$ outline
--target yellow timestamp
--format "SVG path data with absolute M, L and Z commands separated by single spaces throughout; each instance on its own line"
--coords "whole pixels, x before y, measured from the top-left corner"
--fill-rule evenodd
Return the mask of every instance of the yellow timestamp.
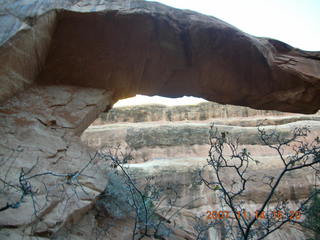
M 299 220 L 301 217 L 301 211 L 290 211 L 287 213 L 283 211 L 279 210 L 269 211 L 271 212 L 260 211 L 256 210 L 253 215 L 245 210 L 240 211 L 236 211 L 234 215 L 233 212 L 229 211 L 219 210 L 214 210 L 210 211 L 208 210 L 206 215 L 206 219 L 210 220 L 213 219 L 218 219 L 222 220 L 223 219 L 234 218 L 234 217 L 247 219 L 253 217 L 253 216 L 257 219 L 275 218 L 280 220 L 289 217 L 290 220 Z

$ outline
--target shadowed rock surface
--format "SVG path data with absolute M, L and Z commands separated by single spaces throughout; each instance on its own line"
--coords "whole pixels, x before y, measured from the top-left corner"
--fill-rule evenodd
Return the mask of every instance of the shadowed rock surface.
M 64 84 L 106 89 L 113 92 L 113 101 L 138 94 L 157 95 L 176 97 L 186 95 L 198 96 L 217 102 L 248 106 L 259 109 L 273 109 L 292 112 L 313 113 L 319 109 L 320 104 L 319 83 L 320 67 L 319 52 L 310 52 L 297 49 L 277 40 L 254 37 L 216 18 L 191 11 L 175 9 L 155 2 L 135 1 L 83 1 L 5 1 L 1 6 L 1 60 L 2 64 L 0 71 L 2 90 L 1 99 L 7 98 L 16 92 L 33 83 L 44 84 Z

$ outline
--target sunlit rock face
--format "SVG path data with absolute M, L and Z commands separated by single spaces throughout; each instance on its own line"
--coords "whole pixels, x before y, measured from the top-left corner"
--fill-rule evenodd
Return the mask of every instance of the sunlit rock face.
M 127 165 L 132 173 L 142 179 L 147 176 L 156 178 L 156 182 L 163 186 L 175 186 L 180 197 L 174 206 L 185 206 L 178 218 L 174 218 L 175 224 L 189 230 L 186 238 L 195 239 L 196 233 L 193 228 L 195 224 L 194 216 L 205 216 L 207 209 L 220 209 L 219 200 L 215 194 L 203 185 L 199 185 L 199 170 L 202 170 L 204 176 L 208 179 L 213 178 L 213 170 L 208 167 L 203 168 L 207 163 L 208 153 L 210 145 L 208 140 L 210 127 L 213 122 L 220 131 L 226 132 L 234 139 L 239 138 L 239 149 L 246 148 L 254 159 L 260 161 L 258 165 L 254 164 L 250 166 L 249 174 L 256 176 L 258 180 L 247 185 L 248 190 L 243 198 L 246 210 L 253 213 L 265 199 L 269 191 L 263 181 L 264 176 L 276 176 L 280 172 L 282 167 L 280 158 L 275 150 L 263 145 L 258 135 L 257 125 L 262 124 L 264 129 L 268 130 L 275 129 L 284 137 L 288 137 L 294 128 L 308 126 L 311 131 L 309 141 L 320 134 L 319 114 L 310 115 L 294 114 L 271 111 L 260 111 L 248 108 L 232 106 L 223 106 L 216 103 L 201 103 L 197 105 L 169 107 L 156 105 L 151 105 L 114 108 L 107 114 L 102 114 L 81 136 L 83 142 L 94 148 L 98 149 L 104 146 L 116 146 L 121 145 L 133 150 L 134 161 Z M 298 201 L 307 197 L 314 183 L 314 176 L 307 170 L 303 170 L 288 175 L 279 186 L 279 190 L 284 198 L 290 200 L 289 207 L 294 210 Z M 266 239 L 307 239 L 309 235 L 305 230 L 290 226 L 285 226 L 283 230 L 277 231 Z M 208 233 L 208 239 L 223 239 L 223 233 L 218 229 L 211 229 Z M 198 117 L 204 114 L 210 115 L 202 120 Z M 291 150 L 289 146 L 286 150 L 289 154 Z M 169 111 L 171 119 L 166 118 Z
M 214 122 L 230 125 L 245 126 L 257 126 L 263 119 L 265 124 L 269 124 L 274 125 L 286 123 L 299 120 L 307 120 L 318 119 L 319 116 L 315 115 L 307 115 L 284 112 L 265 110 L 256 110 L 251 108 L 232 105 L 225 105 L 212 102 L 203 102 L 203 103 L 181 106 L 169 106 L 158 104 L 148 104 L 135 106 L 121 107 L 115 107 L 106 113 L 102 113 L 99 118 L 92 123 L 92 125 L 101 125 L 105 124 L 127 122 L 136 123 L 140 122 L 183 121 L 204 121 L 214 119 Z
M 249 145 L 255 153 L 265 156 L 272 153 L 265 148 L 261 151 L 261 142 L 257 133 L 257 126 L 262 125 L 269 129 L 276 128 L 284 136 L 288 136 L 291 130 L 298 126 L 310 125 L 312 128 L 312 133 L 315 137 L 318 132 L 318 122 L 320 119 L 319 113 L 311 115 L 295 114 L 275 111 L 261 110 L 257 110 L 250 108 L 231 105 L 225 105 L 209 102 L 194 105 L 176 106 L 169 107 L 164 105 L 144 105 L 113 108 L 107 113 L 102 113 L 82 135 L 82 140 L 92 147 L 97 148 L 103 147 L 106 143 L 115 145 L 120 144 L 124 144 L 135 151 L 137 163 L 145 160 L 143 159 L 172 158 L 186 158 L 184 157 L 207 158 L 209 130 L 212 123 L 219 127 L 220 130 L 229 132 L 234 137 L 239 137 L 240 144 L 244 146 Z
M 174 97 L 185 95 L 199 96 L 212 101 L 250 106 L 261 109 L 275 109 L 283 111 L 311 113 L 316 112 L 320 106 L 319 81 L 320 68 L 319 52 L 308 52 L 296 49 L 284 43 L 271 39 L 254 37 L 216 18 L 190 11 L 174 9 L 157 2 L 129 1 L 38 1 L 31 3 L 16 1 L 8 1 L 3 4 L 4 13 L 1 17 L 1 56 L 1 85 L 5 86 L 1 94 L 1 99 L 7 98 L 16 92 L 35 82 L 42 84 L 65 84 L 107 89 L 113 92 L 113 100 L 138 94 L 155 94 Z

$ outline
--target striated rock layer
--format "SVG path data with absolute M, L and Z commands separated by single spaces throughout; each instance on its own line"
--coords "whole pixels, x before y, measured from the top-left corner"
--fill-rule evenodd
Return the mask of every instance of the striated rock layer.
M 195 105 L 173 106 L 167 106 L 159 104 L 148 104 L 135 106 L 119 107 L 114 108 L 105 113 L 101 113 L 98 119 L 93 122 L 92 125 L 100 125 L 113 123 L 130 122 L 134 123 L 136 122 L 183 121 L 203 121 L 207 120 L 227 124 L 239 125 L 246 124 L 246 126 L 257 126 L 264 117 L 267 124 L 271 124 L 273 118 L 277 124 L 300 120 L 315 120 L 320 118 L 319 113 L 315 115 L 310 115 L 296 114 L 276 111 L 264 110 L 257 110 L 247 107 L 243 107 L 231 105 L 225 105 L 212 102 L 204 102 Z M 254 117 L 258 121 L 253 121 Z M 247 122 L 242 124 L 241 121 Z
M 277 40 L 255 37 L 245 33 L 231 25 L 216 18 L 191 11 L 175 9 L 164 5 L 152 2 L 124 0 L 120 1 L 84 1 L 35 1 L 31 3 L 16 1 L 5 1 L 1 6 L 1 33 L 0 37 L 1 51 L 0 84 L 6 87 L 1 90 L 1 99 L 7 98 L 16 92 L 35 82 L 42 84 L 65 84 L 107 89 L 113 92 L 113 101 L 138 94 L 159 95 L 174 97 L 185 95 L 199 96 L 217 102 L 249 106 L 259 109 L 273 109 L 292 112 L 315 113 L 320 107 L 319 81 L 320 71 L 320 52 L 309 52 L 297 49 Z
M 117 108 L 104 115 L 105 120 L 99 119 L 82 134 L 81 139 L 90 146 L 98 149 L 104 146 L 114 146 L 121 145 L 133 150 L 134 161 L 126 165 L 131 171 L 142 179 L 147 176 L 155 178 L 157 183 L 163 186 L 175 186 L 180 197 L 174 206 L 186 206 L 178 217 L 173 219 L 174 225 L 182 228 L 185 232 L 177 234 L 188 239 L 196 239 L 195 224 L 195 217 L 205 216 L 207 210 L 220 209 L 219 200 L 214 192 L 202 185 L 198 185 L 199 177 L 199 170 L 203 169 L 203 174 L 210 179 L 213 173 L 209 168 L 205 167 L 209 148 L 208 133 L 212 121 L 221 132 L 227 132 L 233 139 L 238 138 L 239 148 L 246 148 L 254 159 L 260 161 L 258 165 L 250 165 L 248 173 L 257 179 L 253 182 L 248 183 L 243 199 L 243 206 L 249 213 L 254 213 L 265 199 L 269 191 L 264 182 L 264 176 L 277 176 L 282 169 L 282 162 L 275 150 L 263 145 L 259 137 L 256 125 L 263 122 L 263 129 L 270 130 L 276 128 L 281 137 L 289 137 L 292 130 L 298 127 L 308 126 L 312 130 L 307 142 L 320 135 L 319 115 L 302 115 L 263 111 L 257 111 L 247 108 L 232 106 L 221 106 L 215 103 L 203 103 L 193 106 L 179 106 L 175 107 L 155 106 L 140 106 Z M 277 189 L 284 199 L 288 199 L 290 209 L 296 209 L 298 201 L 307 197 L 314 184 L 315 179 L 309 170 L 303 169 L 285 177 Z M 265 239 L 308 239 L 311 234 L 295 225 L 288 225 L 270 235 Z M 206 239 L 224 239 L 223 232 L 217 228 L 212 230 L 214 234 L 209 231 Z M 212 114 L 210 118 L 199 121 L 198 117 L 204 114 Z M 185 121 L 171 121 L 165 117 L 167 112 L 171 112 L 171 118 Z M 289 147 L 285 149 L 286 154 L 293 154 L 292 149 Z M 191 118 L 182 119 L 185 113 Z M 225 174 L 232 180 L 232 175 Z M 206 111 L 210 107 L 214 107 L 210 111 Z M 176 239 L 176 235 L 169 239 Z M 144 123 L 144 119 L 150 120 Z

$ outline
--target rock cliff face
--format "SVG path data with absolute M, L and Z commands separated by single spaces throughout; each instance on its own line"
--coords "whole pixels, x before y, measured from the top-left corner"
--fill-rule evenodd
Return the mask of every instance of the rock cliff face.
M 196 184 L 199 179 L 198 171 L 205 166 L 209 148 L 208 138 L 210 125 L 212 121 L 220 131 L 227 132 L 233 138 L 239 138 L 240 148 L 245 148 L 250 151 L 253 157 L 260 162 L 258 166 L 251 166 L 250 174 L 261 177 L 268 175 L 272 176 L 278 174 L 282 166 L 277 152 L 263 145 L 259 137 L 256 126 L 260 123 L 264 124 L 264 129 L 268 130 L 276 128 L 282 137 L 288 137 L 294 128 L 298 127 L 309 126 L 311 131 L 310 140 L 320 134 L 319 115 L 306 115 L 254 110 L 253 109 L 233 106 L 224 106 L 214 103 L 203 103 L 193 106 L 166 107 L 162 106 L 140 106 L 116 108 L 103 116 L 104 120 L 100 118 L 83 133 L 81 137 L 84 142 L 95 149 L 106 145 L 111 146 L 123 145 L 133 149 L 134 163 L 128 165 L 131 171 L 142 178 L 146 176 L 154 176 L 157 182 L 165 186 L 177 186 L 179 198 L 176 205 L 180 206 L 187 205 L 175 223 L 184 229 L 193 229 L 195 222 L 193 217 L 203 215 L 207 210 L 219 208 L 219 201 L 213 193 L 203 186 Z M 314 180 L 311 174 L 304 170 L 296 173 L 285 178 L 279 189 L 283 196 L 290 201 L 290 208 L 294 209 L 298 200 L 304 198 L 308 195 Z M 268 191 L 261 179 L 247 186 L 249 190 L 244 199 L 246 209 L 253 213 L 259 205 L 265 198 Z M 298 228 L 288 226 L 273 235 L 266 239 L 307 239 L 310 234 Z M 224 239 L 221 231 L 216 231 L 209 239 Z M 199 122 L 199 116 L 204 113 L 218 118 L 211 117 Z M 187 239 L 195 239 L 196 234 L 193 230 L 186 234 Z M 166 112 L 171 112 L 171 122 L 166 116 Z M 211 177 L 210 170 L 204 173 Z M 182 117 L 186 115 L 190 116 L 188 120 Z M 144 119 L 152 119 L 148 122 L 143 122 Z M 184 121 L 172 121 L 172 119 L 179 119 Z M 120 123 L 115 123 L 115 119 L 119 119 Z M 155 109 L 160 109 L 159 113 Z M 177 236 L 182 236 L 180 232 Z
M 241 119 L 245 121 L 250 117 L 252 126 L 257 126 L 259 118 L 255 123 L 251 117 L 262 118 L 268 118 L 268 124 L 271 124 L 272 117 L 279 116 L 275 119 L 284 123 L 298 120 L 296 119 L 307 120 L 317 119 L 318 115 L 302 115 L 275 111 L 261 110 L 257 110 L 250 108 L 231 105 L 224 105 L 212 102 L 204 102 L 196 105 L 176 106 L 171 107 L 158 104 L 143 105 L 114 108 L 106 113 L 102 113 L 99 118 L 92 123 L 92 125 L 100 125 L 113 123 L 130 122 L 141 122 L 164 121 L 202 121 L 215 119 L 215 122 L 223 122 L 224 124 L 228 124 L 241 125 Z M 247 120 L 247 126 L 250 124 Z M 284 116 L 281 119 L 280 116 Z
M 314 113 L 320 108 L 319 85 L 320 63 L 319 52 L 309 52 L 297 49 L 277 40 L 254 37 L 216 18 L 189 11 L 175 9 L 153 2 L 123 0 L 125 1 L 84 1 L 35 1 L 31 3 L 16 1 L 5 1 L 1 6 L 1 33 L 0 38 L 1 50 L 1 85 L 6 87 L 1 91 L 1 99 L 5 99 L 33 83 L 44 84 L 63 84 L 106 89 L 113 92 L 113 101 L 138 94 L 159 95 L 174 97 L 186 95 L 198 96 L 217 102 L 249 106 L 260 109 L 274 109 L 293 112 Z
M 255 110 L 251 108 L 231 105 L 224 105 L 212 102 L 204 102 L 196 105 L 176 106 L 169 107 L 164 105 L 156 105 L 156 104 L 125 107 L 115 108 L 111 109 L 108 113 L 102 113 L 98 119 L 92 124 L 98 124 L 100 125 L 109 123 L 130 122 L 139 122 L 162 121 L 181 121 L 185 120 L 200 121 L 216 118 L 233 118 L 259 116 L 265 116 L 288 115 L 290 114 L 281 112 L 264 110 Z

